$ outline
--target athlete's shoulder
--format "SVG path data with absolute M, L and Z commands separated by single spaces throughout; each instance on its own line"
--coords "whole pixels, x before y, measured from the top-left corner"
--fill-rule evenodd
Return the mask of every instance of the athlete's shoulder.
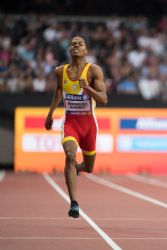
M 63 69 L 65 65 L 59 65 L 61 66 L 57 66 L 54 70 L 55 75 L 58 76 L 62 74 L 63 73 Z
M 103 73 L 101 66 L 100 66 L 96 64 L 91 64 L 90 66 L 90 70 L 92 74 Z

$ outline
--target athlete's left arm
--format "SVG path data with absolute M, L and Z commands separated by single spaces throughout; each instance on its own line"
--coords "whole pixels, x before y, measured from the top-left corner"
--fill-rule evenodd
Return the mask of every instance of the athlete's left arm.
M 88 84 L 89 83 L 82 79 L 79 80 L 80 84 L 80 87 L 87 89 L 92 97 L 99 103 L 102 104 L 107 104 L 107 97 L 106 90 L 106 86 L 104 82 L 104 76 L 101 68 L 97 65 L 93 64 L 92 66 L 91 64 L 90 72 L 91 78 L 93 82 L 93 87 Z

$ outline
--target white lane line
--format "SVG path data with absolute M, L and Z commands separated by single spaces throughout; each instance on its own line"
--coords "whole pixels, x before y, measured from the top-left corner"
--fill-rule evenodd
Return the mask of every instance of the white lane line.
M 20 236 L 16 237 L 18 236 L 14 237 L 7 236 L 5 237 L 0 237 L 0 240 L 102 240 L 102 238 L 92 237 L 93 238 L 87 237 L 30 237 L 32 236 L 28 237 L 18 237 Z
M 126 175 L 127 177 L 133 180 L 141 182 L 152 185 L 160 187 L 167 188 L 167 183 L 163 182 L 153 178 L 148 177 L 140 176 L 136 174 L 134 174 L 130 173 Z
M 167 238 L 160 238 L 162 237 L 157 238 L 153 237 L 155 238 L 143 238 L 135 237 L 137 238 L 132 237 L 134 238 L 125 237 L 119 238 L 121 237 L 117 238 L 114 237 L 113 239 L 118 240 L 116 239 L 120 240 L 118 239 L 123 240 L 167 240 Z
M 8 236 L 4 237 L 0 237 L 0 240 L 103 240 L 102 238 L 98 238 L 94 237 L 90 238 L 76 237 L 21 237 L 17 236 L 13 237 Z M 157 237 L 152 238 L 148 238 L 136 237 L 137 238 L 133 237 L 115 237 L 112 239 L 119 240 L 167 240 L 167 238 L 161 237 L 155 238 Z
M 65 217 L 0 217 L 0 220 L 69 220 L 69 218 Z M 83 219 L 78 218 L 77 221 L 80 220 L 80 221 Z
M 97 183 L 108 187 L 113 189 L 127 194 L 132 196 L 143 200 L 154 204 L 164 208 L 167 208 L 167 203 L 165 203 L 156 199 L 150 197 L 142 194 L 138 192 L 136 192 L 132 190 L 122 186 L 114 183 L 110 181 L 106 180 L 102 178 L 91 174 L 87 174 L 86 177 L 92 181 L 96 182 Z
M 104 218 L 92 217 L 93 220 L 102 221 L 108 221 L 106 220 L 111 221 L 139 221 L 137 222 L 144 221 L 166 221 L 167 219 L 167 218 L 118 218 L 112 217 Z M 38 217 L 0 217 L 0 220 L 46 220 L 50 221 L 51 219 L 51 221 L 55 220 L 56 222 L 56 220 L 60 221 L 67 220 L 69 221 L 69 218 L 65 217 L 65 218 L 62 217 L 58 218 L 52 217 L 54 218 L 49 217 L 51 218 L 40 217 L 42 218 Z M 78 218 L 77 221 L 81 221 L 84 219 Z
M 0 181 L 4 181 L 3 180 L 5 177 L 5 171 L 0 171 Z
M 92 219 L 97 220 L 104 220 L 119 221 L 139 221 L 137 222 L 144 221 L 162 221 L 160 220 L 165 221 L 167 220 L 167 218 L 111 218 L 113 217 L 106 218 L 97 218 L 93 217 Z
M 93 220 L 104 221 L 104 220 L 108 221 L 106 220 L 117 221 L 139 221 L 137 222 L 142 221 L 166 221 L 167 219 L 167 218 L 138 218 L 140 217 L 136 218 L 124 218 L 110 217 L 102 218 L 96 217 L 92 217 Z M 50 221 L 51 219 L 51 221 L 56 220 L 54 221 L 58 220 L 59 221 L 64 220 L 68 220 L 69 222 L 69 218 L 65 217 L 0 217 L 0 220 L 46 220 Z M 84 220 L 81 218 L 77 218 L 76 222 L 77 221 L 81 221 L 79 223 Z
M 80 214 L 87 222 L 91 227 L 95 229 L 95 230 L 106 242 L 112 249 L 117 250 L 122 250 L 107 234 L 91 219 L 81 208 L 80 210 Z M 47 173 L 44 173 L 43 175 L 45 179 L 59 195 L 61 195 L 64 199 L 66 201 L 69 203 L 70 203 L 70 200 L 68 196 L 56 183 Z

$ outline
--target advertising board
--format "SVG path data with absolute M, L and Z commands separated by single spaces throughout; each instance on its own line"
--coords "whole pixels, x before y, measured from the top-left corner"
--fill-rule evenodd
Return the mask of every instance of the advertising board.
M 139 109 L 97 108 L 96 113 L 97 121 L 99 126 L 99 130 L 97 138 L 97 157 L 94 172 L 107 172 L 121 174 L 129 172 L 167 173 L 167 109 Z M 48 108 L 17 108 L 15 114 L 15 171 L 51 172 L 63 172 L 64 168 L 65 157 L 61 143 L 61 127 L 64 117 L 64 110 L 61 108 L 55 109 L 53 127 L 51 131 L 46 131 L 44 126 L 45 118 L 48 112 Z M 82 161 L 82 154 L 80 149 L 78 147 L 77 161 Z

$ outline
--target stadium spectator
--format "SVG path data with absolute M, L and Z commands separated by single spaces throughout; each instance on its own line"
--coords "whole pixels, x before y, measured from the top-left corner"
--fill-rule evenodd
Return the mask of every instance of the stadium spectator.
M 132 16 L 128 17 L 120 17 L 114 16 L 107 19 L 100 19 L 96 21 L 92 19 L 72 19 L 58 18 L 52 15 L 38 15 L 33 14 L 24 16 L 6 15 L 0 14 L 0 92 L 24 92 L 35 91 L 46 92 L 54 90 L 54 76 L 53 71 L 56 66 L 65 63 L 69 57 L 67 50 L 71 38 L 76 35 L 82 36 L 89 46 L 88 60 L 101 66 L 105 74 L 107 86 L 108 94 L 112 92 L 119 94 L 129 94 L 134 95 L 139 94 L 146 100 L 156 99 L 167 101 L 167 47 L 166 18 L 164 17 L 151 24 L 149 18 Z

